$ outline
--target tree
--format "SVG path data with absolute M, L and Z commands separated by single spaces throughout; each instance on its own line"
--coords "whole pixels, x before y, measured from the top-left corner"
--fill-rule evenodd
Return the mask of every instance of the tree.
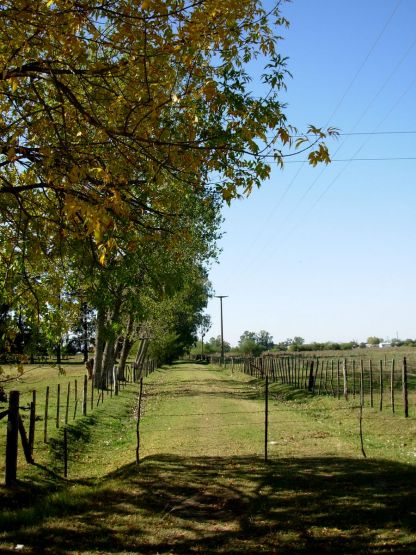
M 5 0 L 0 10 L 0 276 L 0 339 L 4 342 L 11 313 L 24 305 L 26 320 L 43 326 L 59 354 L 62 343 L 62 328 L 85 301 L 96 311 L 97 325 L 95 358 L 97 375 L 106 378 L 121 345 L 128 349 L 144 323 L 158 328 L 143 299 L 166 302 L 183 292 L 187 269 L 202 268 L 215 254 L 221 203 L 245 195 L 268 178 L 272 161 L 283 165 L 287 148 L 309 150 L 309 163 L 330 162 L 324 138 L 335 131 L 310 126 L 305 135 L 293 139 L 297 132 L 288 122 L 280 96 L 287 77 L 286 60 L 278 53 L 279 28 L 288 25 L 279 10 L 279 3 L 268 13 L 258 0 L 221 1 L 151 0 L 61 0 L 47 1 Z M 195 322 L 187 317 L 182 331 L 178 322 L 168 333 L 178 333 L 184 347 L 192 336 Z M 255 60 L 263 93 L 255 97 L 249 87 Z M 75 291 L 80 293 L 78 301 L 70 302 Z
M 240 337 L 238 348 L 242 353 L 247 355 L 258 356 L 262 352 L 269 349 L 273 346 L 273 339 L 271 335 L 265 330 L 261 330 L 258 334 L 254 332 L 250 331 L 245 331 Z
M 296 335 L 293 339 L 292 344 L 294 344 L 300 346 L 304 344 L 304 338 L 297 336 Z
M 257 335 L 257 342 L 264 350 L 268 350 L 272 348 L 274 344 L 273 341 L 273 337 L 267 331 L 263 330 L 261 330 Z
M 208 332 L 212 325 L 211 318 L 209 315 L 205 314 L 201 314 L 199 320 L 199 326 L 198 324 L 199 331 L 201 335 L 201 347 L 200 354 L 203 355 L 204 353 L 204 338 Z
M 218 337 L 211 337 L 207 345 L 207 347 L 211 353 L 221 353 L 221 336 L 216 336 Z M 230 343 L 225 340 L 224 341 L 224 352 L 229 352 L 231 349 Z
M 101 261 L 116 246 L 118 234 L 118 221 L 152 230 L 161 228 L 158 220 L 171 218 L 177 213 L 171 201 L 203 188 L 216 189 L 227 202 L 261 184 L 270 174 L 270 158 L 284 164 L 283 147 L 292 145 L 293 128 L 287 122 L 279 96 L 287 75 L 286 61 L 278 52 L 278 28 L 288 24 L 279 11 L 279 3 L 268 13 L 260 1 L 246 0 L 227 3 L 227 10 L 219 0 L 209 2 L 110 0 L 62 0 L 28 3 L 24 0 L 5 0 L 0 15 L 0 38 L 3 48 L 0 54 L 0 99 L 1 213 L 11 204 L 35 221 L 47 217 L 51 228 L 90 237 L 99 248 Z M 328 151 L 322 141 L 326 132 L 310 125 L 308 134 L 295 140 L 298 147 L 314 147 L 309 156 L 311 164 L 329 161 Z M 265 61 L 260 77 L 265 91 L 260 99 L 249 91 L 248 63 Z
M 380 344 L 383 340 L 384 339 L 375 336 L 371 336 L 367 338 L 367 344 L 375 346 Z

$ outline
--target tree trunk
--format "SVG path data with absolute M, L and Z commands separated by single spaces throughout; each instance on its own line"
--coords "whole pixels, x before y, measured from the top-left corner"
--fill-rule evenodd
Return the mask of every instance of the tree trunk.
M 116 340 L 113 336 L 107 339 L 104 350 L 102 369 L 102 376 L 100 386 L 101 388 L 107 387 L 109 383 L 113 381 L 113 367 L 115 363 L 115 346 Z
M 102 370 L 103 357 L 104 353 L 105 341 L 104 334 L 105 336 L 105 327 L 106 313 L 104 309 L 98 308 L 97 314 L 96 329 L 95 347 L 94 366 L 94 386 L 99 387 L 101 382 Z
M 126 361 L 132 347 L 133 343 L 130 337 L 133 329 L 133 318 L 129 313 L 127 324 L 126 332 L 124 338 L 120 355 L 119 368 L 119 375 L 120 379 L 124 379 L 124 373 Z
M 83 301 L 82 306 L 82 322 L 83 336 L 82 340 L 83 346 L 82 350 L 83 352 L 83 361 L 85 364 L 88 360 L 88 333 L 87 310 L 87 303 Z
M 122 349 L 123 345 L 123 336 L 121 335 L 119 336 L 118 336 L 116 341 L 115 344 L 115 358 L 116 360 L 120 359 Z
M 56 346 L 56 360 L 58 365 L 60 365 L 62 360 L 61 353 L 61 342 L 58 342 Z
M 107 387 L 108 383 L 113 380 L 113 367 L 115 363 L 115 354 L 117 338 L 112 328 L 113 325 L 119 323 L 122 300 L 122 292 L 120 290 L 114 300 L 114 303 L 112 311 L 108 313 L 107 322 L 107 328 L 106 333 L 107 337 L 104 349 L 101 373 L 101 378 L 99 387 Z
M 136 361 L 135 361 L 137 368 L 140 374 L 142 372 L 143 366 L 145 359 L 149 343 L 149 341 L 146 337 L 145 339 L 142 339 L 136 356 Z

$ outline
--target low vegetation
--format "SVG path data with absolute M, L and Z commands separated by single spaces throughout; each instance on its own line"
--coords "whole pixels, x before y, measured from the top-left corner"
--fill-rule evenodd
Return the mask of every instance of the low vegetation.
M 14 553 L 19 544 L 23 553 L 251 553 L 255 552 L 294 553 L 410 553 L 416 549 L 414 522 L 415 493 L 412 485 L 416 477 L 414 444 L 416 421 L 366 408 L 364 412 L 363 437 L 367 459 L 362 456 L 359 433 L 359 410 L 354 402 L 318 397 L 285 385 L 272 384 L 270 394 L 269 462 L 264 462 L 264 381 L 225 369 L 193 364 L 177 364 L 157 371 L 145 381 L 141 427 L 140 465 L 135 463 L 136 433 L 135 407 L 138 391 L 138 384 L 129 384 L 118 397 L 110 398 L 90 415 L 71 424 L 69 478 L 63 479 L 60 458 L 61 437 L 58 433 L 43 466 L 25 466 L 16 490 L 1 489 L 3 511 L 0 526 L 3 553 Z

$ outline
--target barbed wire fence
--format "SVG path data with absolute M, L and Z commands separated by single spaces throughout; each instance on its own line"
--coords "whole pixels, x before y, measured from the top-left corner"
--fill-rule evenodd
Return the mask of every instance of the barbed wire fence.
M 356 399 L 364 406 L 376 407 L 380 411 L 389 410 L 393 413 L 400 413 L 407 417 L 416 415 L 416 368 L 413 362 L 410 366 L 406 357 L 382 358 L 378 359 L 350 357 L 312 357 L 297 355 L 269 355 L 261 357 L 226 357 L 222 363 L 221 357 L 210 356 L 209 363 L 220 366 L 258 378 L 268 377 L 270 381 L 288 385 L 320 395 L 330 395 L 338 399 Z
M 207 456 L 210 450 L 217 451 L 222 431 L 231 433 L 237 428 L 258 425 L 258 433 L 250 446 L 252 450 L 251 455 L 260 456 L 267 462 L 270 455 L 270 447 L 273 446 L 273 456 L 279 456 L 279 446 L 286 446 L 288 441 L 322 439 L 334 436 L 343 437 L 354 445 L 357 450 L 365 459 L 370 446 L 370 455 L 376 440 L 381 448 L 386 442 L 391 446 L 405 445 L 411 429 L 404 439 L 396 427 L 388 428 L 380 425 L 380 415 L 375 408 L 368 404 L 364 412 L 364 397 L 360 392 L 364 390 L 361 384 L 355 398 L 349 397 L 345 406 L 325 406 L 317 407 L 303 406 L 298 403 L 284 403 L 269 391 L 269 375 L 260 373 L 257 377 L 264 378 L 263 396 L 263 408 L 253 410 L 186 412 L 162 412 L 150 415 L 152 424 L 149 430 L 152 434 L 166 434 L 168 430 L 173 435 L 188 432 L 185 442 L 187 449 L 193 448 Z M 219 424 L 194 425 L 194 418 L 202 416 L 227 418 L 228 422 Z M 234 362 L 233 372 L 245 367 L 250 376 L 260 369 L 257 365 L 250 370 L 247 361 Z M 243 416 L 255 416 L 248 422 L 238 420 Z M 146 456 L 159 453 L 145 447 Z M 391 421 L 393 414 L 383 414 L 383 420 Z M 210 429 L 220 434 L 212 434 L 212 439 L 205 435 Z M 199 434 L 203 434 L 203 445 L 198 439 Z M 230 416 L 236 416 L 236 421 L 229 422 Z M 164 426 L 158 426 L 157 421 L 165 422 Z M 396 418 L 405 418 L 404 415 L 400 416 L 396 414 Z M 261 397 L 252 401 L 261 401 Z M 165 420 L 169 418 L 169 425 Z M 416 451 L 411 455 L 416 456 Z
M 30 464 L 35 464 L 35 440 L 37 435 L 36 449 L 42 449 L 42 444 L 47 446 L 51 436 L 56 437 L 61 431 L 63 472 L 65 479 L 68 475 L 68 426 L 79 418 L 91 415 L 95 409 L 107 399 L 118 395 L 120 391 L 130 384 L 138 383 L 156 370 L 157 362 L 151 359 L 145 359 L 140 368 L 133 364 L 126 364 L 123 375 L 119 373 L 117 365 L 114 369 L 114 380 L 109 383 L 107 387 L 95 388 L 92 380 L 88 381 L 87 374 L 81 379 L 67 380 L 63 377 L 64 383 L 59 383 L 52 389 L 48 384 L 41 393 L 37 389 L 22 392 L 16 389 L 11 390 L 8 395 L 8 404 L 6 409 L 0 411 L 0 420 L 8 422 L 5 437 L 5 486 L 13 486 L 17 481 L 19 436 L 26 462 Z M 25 422 L 26 416 L 24 412 L 28 412 L 29 420 L 26 431 Z M 37 423 L 44 421 L 41 430 Z M 55 431 L 51 433 L 50 424 L 52 424 Z

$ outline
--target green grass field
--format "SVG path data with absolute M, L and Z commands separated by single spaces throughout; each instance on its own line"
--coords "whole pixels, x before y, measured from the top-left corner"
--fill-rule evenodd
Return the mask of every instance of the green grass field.
M 19 465 L 19 484 L 11 490 L 1 487 L 0 543 L 2 553 L 15 553 L 18 544 L 22 553 L 64 553 L 73 554 L 124 553 L 300 553 L 416 553 L 416 469 L 415 420 L 365 407 L 363 418 L 363 435 L 366 458 L 362 456 L 359 432 L 359 411 L 356 402 L 316 396 L 274 383 L 270 389 L 268 463 L 264 462 L 264 382 L 245 375 L 214 367 L 184 363 L 157 371 L 145 380 L 140 433 L 141 438 L 140 465 L 135 464 L 136 434 L 135 405 L 138 393 L 138 384 L 128 384 L 117 397 L 108 398 L 86 417 L 71 421 L 69 427 L 69 474 L 66 480 L 62 477 L 62 429 L 57 430 L 47 448 L 39 445 L 34 455 L 42 461 L 40 466 Z M 0 455 L 3 461 L 4 447 L 2 443 Z

